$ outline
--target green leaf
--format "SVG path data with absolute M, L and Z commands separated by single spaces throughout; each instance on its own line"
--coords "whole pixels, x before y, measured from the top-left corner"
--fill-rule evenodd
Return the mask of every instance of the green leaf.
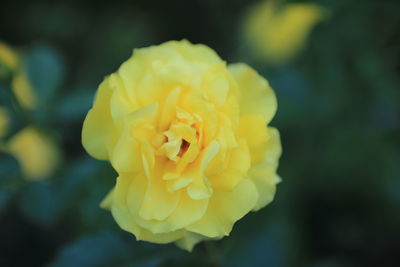
M 10 188 L 5 187 L 1 187 L 0 190 L 0 215 L 3 210 L 4 210 L 8 203 L 11 198 L 12 194 L 12 192 Z
M 4 183 L 8 182 L 12 179 L 16 178 L 20 173 L 20 167 L 18 162 L 14 157 L 9 154 L 2 152 L 0 152 L 0 183 Z
M 0 152 L 0 213 L 3 211 L 9 202 L 15 191 L 15 189 L 18 189 L 18 184 L 22 181 L 20 180 L 21 176 L 20 167 L 16 159 L 10 155 L 2 152 Z
M 36 45 L 27 52 L 24 58 L 23 65 L 29 80 L 36 94 L 40 107 L 48 107 L 44 105 L 49 105 L 53 99 L 57 90 L 61 87 L 64 76 L 64 66 L 60 54 L 56 50 L 51 47 L 43 45 Z
M 68 167 L 64 169 L 63 174 L 59 179 L 29 183 L 24 187 L 21 196 L 20 205 L 22 213 L 29 219 L 34 222 L 43 225 L 50 225 L 56 222 L 60 215 L 68 208 L 76 209 L 75 205 L 76 205 L 75 201 L 79 193 L 84 190 L 84 186 L 88 179 L 98 173 L 103 162 L 101 162 L 89 158 L 85 159 L 81 159 L 73 162 Z
M 67 208 L 68 206 L 75 205 L 74 200 L 81 192 L 85 190 L 85 187 L 90 186 L 88 187 L 98 186 L 95 184 L 88 184 L 89 179 L 94 176 L 98 175 L 105 163 L 93 159 L 88 157 L 80 158 L 70 164 L 70 165 L 64 172 L 61 178 L 54 186 L 57 193 L 57 197 L 60 204 L 60 208 Z
M 28 183 L 24 189 L 21 193 L 20 206 L 21 210 L 25 217 L 38 224 L 43 225 L 49 225 L 55 222 L 58 216 L 60 211 L 59 206 L 59 198 L 57 192 L 53 189 L 49 183 L 45 182 Z
M 53 262 L 49 266 L 53 267 L 86 266 L 120 266 L 133 257 L 135 254 L 121 237 L 115 234 L 109 233 L 102 233 L 94 235 L 89 235 L 77 240 L 61 249 Z
M 225 255 L 224 262 L 226 266 L 287 266 L 287 259 L 285 259 L 285 245 L 284 240 L 288 240 L 285 226 L 276 223 L 274 224 L 268 224 L 262 228 L 259 229 L 256 234 L 239 237 L 240 236 L 231 236 L 232 240 L 226 240 L 232 242 L 231 250 Z
M 56 111 L 56 115 L 58 119 L 64 122 L 63 123 L 71 121 L 82 121 L 89 110 L 93 101 L 95 89 L 83 88 L 81 89 L 75 90 L 67 94 L 62 97 L 60 102 Z

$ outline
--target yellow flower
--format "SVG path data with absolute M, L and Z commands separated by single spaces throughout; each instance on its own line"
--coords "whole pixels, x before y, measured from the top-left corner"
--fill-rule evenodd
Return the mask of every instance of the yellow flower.
M 23 174 L 28 179 L 33 180 L 37 180 L 50 176 L 58 166 L 60 159 L 60 153 L 59 149 L 51 138 L 32 127 L 27 127 L 22 130 L 13 136 L 6 142 L 0 141 L 0 149 L 13 155 L 18 161 L 21 166 Z M 15 51 L 5 44 L 0 42 L 0 65 L 4 65 L 8 68 L 13 71 L 12 82 L 12 89 L 17 99 L 21 106 L 27 109 L 32 109 L 36 107 L 36 97 L 20 62 L 20 57 Z M 9 118 L 7 109 L 0 107 L 0 138 L 4 137 L 7 133 L 9 125 Z
M 0 139 L 6 135 L 8 130 L 9 124 L 9 120 L 8 113 L 6 109 L 2 107 L 0 107 Z M 0 142 L 0 147 L 1 145 L 1 140 Z
M 51 175 L 58 166 L 60 158 L 60 153 L 55 143 L 46 135 L 32 127 L 26 127 L 11 138 L 6 145 L 6 149 L 17 159 L 21 166 L 23 174 L 25 175 L 27 179 L 34 180 L 38 180 Z
M 174 242 L 183 249 L 191 250 L 195 243 L 205 239 L 218 239 L 229 234 L 235 222 L 251 211 L 261 209 L 274 198 L 276 184 L 279 180 L 276 171 L 281 150 L 278 130 L 267 126 L 276 112 L 277 106 L 275 96 L 267 81 L 245 64 L 226 65 L 212 49 L 203 45 L 194 45 L 185 40 L 167 42 L 160 45 L 135 50 L 132 57 L 122 64 L 118 71 L 105 78 L 100 85 L 93 105 L 84 122 L 82 134 L 83 145 L 90 155 L 100 160 L 109 160 L 119 175 L 115 186 L 102 203 L 102 207 L 110 209 L 113 216 L 121 228 L 134 234 L 137 239 L 158 243 Z
M 23 108 L 31 110 L 37 107 L 37 100 L 31 85 L 30 84 L 27 76 L 24 71 L 25 70 L 20 69 L 14 76 L 12 82 L 12 89 L 18 101 Z
M 298 3 L 287 4 L 283 6 L 279 6 L 279 1 L 263 1 L 251 8 L 248 13 L 245 20 L 245 38 L 254 50 L 258 57 L 272 64 L 279 64 L 284 63 L 290 60 L 304 48 L 308 37 L 313 27 L 318 23 L 326 16 L 326 12 L 321 7 L 312 4 Z
M 26 109 L 33 110 L 37 105 L 37 100 L 33 89 L 29 82 L 28 78 L 24 69 L 20 62 L 21 60 L 20 55 L 11 48 L 4 43 L 0 42 L 0 65 L 4 65 L 8 68 L 14 72 L 12 80 L 12 90 L 21 106 Z M 0 77 L 3 75 L 1 67 L 0 69 Z
M 0 64 L 2 64 L 4 65 L 11 70 L 13 70 L 17 67 L 19 63 L 19 59 L 17 55 L 9 46 L 2 42 L 0 42 Z M 0 77 L 2 73 L 0 72 Z

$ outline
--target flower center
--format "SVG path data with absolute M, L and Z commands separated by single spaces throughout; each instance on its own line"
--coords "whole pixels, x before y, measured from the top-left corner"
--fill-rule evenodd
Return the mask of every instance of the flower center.
M 177 107 L 176 110 L 176 117 L 170 125 L 169 129 L 161 134 L 156 136 L 154 143 L 160 144 L 158 146 L 157 155 L 164 156 L 177 164 L 183 169 L 188 164 L 196 159 L 200 151 L 201 137 L 201 121 L 199 116 L 195 114 L 193 115 Z
M 189 143 L 185 140 L 183 140 L 181 145 L 180 150 L 178 154 L 179 157 L 182 157 L 183 155 L 188 149 L 190 145 L 190 143 Z

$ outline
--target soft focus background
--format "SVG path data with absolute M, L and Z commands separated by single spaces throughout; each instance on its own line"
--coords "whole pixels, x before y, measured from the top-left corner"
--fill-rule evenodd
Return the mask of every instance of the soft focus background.
M 259 1 L 233 0 L 134 1 L 130 3 L 115 1 L 36 1 L 2 0 L 0 11 L 0 216 L 0 266 L 301 266 L 329 267 L 340 266 L 400 266 L 400 1 L 366 0 L 282 1 L 275 11 L 257 12 L 263 5 L 253 8 Z M 183 38 L 212 47 L 228 63 L 243 61 L 251 65 L 269 80 L 277 95 L 279 108 L 272 125 L 280 130 L 283 148 L 279 171 L 283 181 L 279 186 L 274 202 L 257 213 L 250 213 L 236 224 L 230 236 L 220 241 L 201 243 L 190 254 L 172 245 L 157 245 L 135 241 L 134 236 L 118 228 L 110 213 L 99 208 L 99 203 L 114 183 L 116 175 L 109 164 L 92 159 L 83 150 L 80 140 L 82 122 L 91 104 L 97 85 L 131 55 L 133 48 L 158 44 L 167 40 Z M 302 8 L 270 21 L 271 12 L 285 13 L 285 3 L 315 4 L 313 11 Z M 281 48 L 278 52 L 272 51 L 262 52 L 262 47 Z

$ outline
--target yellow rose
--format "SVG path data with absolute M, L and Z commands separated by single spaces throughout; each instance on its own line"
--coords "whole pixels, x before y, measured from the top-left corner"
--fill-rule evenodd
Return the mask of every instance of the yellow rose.
M 38 180 L 46 177 L 52 174 L 59 165 L 60 157 L 60 151 L 52 139 L 35 128 L 31 127 L 26 127 L 11 138 L 6 144 L 6 150 L 16 158 L 21 166 L 24 176 L 30 180 Z
M 102 207 L 109 208 L 121 228 L 134 234 L 137 239 L 158 243 L 174 242 L 183 249 L 191 250 L 195 243 L 205 239 L 217 239 L 229 235 L 234 223 L 250 211 L 262 208 L 273 199 L 278 178 L 276 171 L 281 150 L 278 130 L 267 126 L 274 115 L 277 107 L 275 96 L 267 81 L 245 64 L 226 65 L 212 49 L 203 45 L 194 45 L 186 41 L 170 41 L 160 45 L 135 50 L 132 57 L 122 64 L 118 71 L 105 78 L 100 85 L 93 105 L 84 122 L 81 141 L 89 154 L 98 159 L 109 160 L 119 175 L 115 186 L 102 203 Z
M 279 1 L 263 1 L 251 8 L 248 13 L 245 20 L 245 37 L 254 50 L 257 56 L 272 64 L 279 64 L 284 63 L 291 59 L 303 49 L 306 43 L 308 37 L 313 27 L 323 19 L 326 15 L 324 9 L 316 5 L 301 3 L 293 3 L 279 6 Z

